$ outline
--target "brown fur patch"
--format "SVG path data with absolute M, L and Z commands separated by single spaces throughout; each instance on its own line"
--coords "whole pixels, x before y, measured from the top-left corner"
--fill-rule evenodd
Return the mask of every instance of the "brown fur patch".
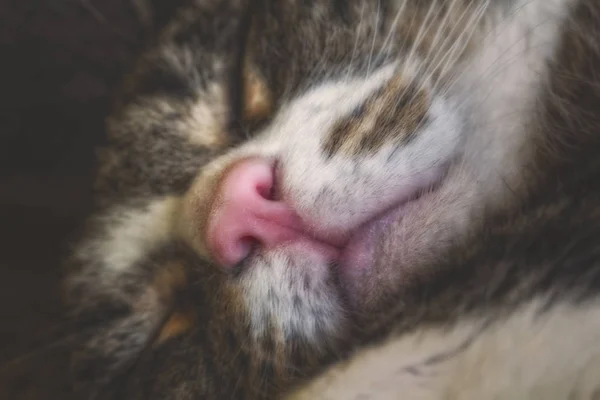
M 271 93 L 264 79 L 254 69 L 247 67 L 244 74 L 244 96 L 245 94 L 244 104 L 243 117 L 246 122 L 257 123 L 266 119 L 273 112 L 273 101 Z
M 168 317 L 161 327 L 154 345 L 158 345 L 169 339 L 182 334 L 190 330 L 195 324 L 195 315 L 185 304 L 181 304 L 179 295 L 184 289 L 188 281 L 183 262 L 178 261 L 171 261 L 158 270 L 150 286 L 138 300 L 135 305 L 136 312 L 161 312 Z M 175 311 L 169 312 L 173 307 L 177 307 Z
M 161 328 L 156 341 L 155 345 L 162 343 L 169 339 L 180 335 L 190 330 L 195 324 L 196 319 L 194 313 L 188 309 L 182 309 L 182 305 L 177 300 L 177 293 L 183 290 L 188 280 L 182 263 L 173 261 L 157 272 L 152 288 L 157 293 L 159 303 L 177 307 L 171 314 Z
M 158 345 L 170 339 L 178 336 L 190 331 L 196 325 L 196 319 L 194 313 L 191 312 L 175 311 L 168 319 L 162 327 L 155 344 Z
M 426 120 L 430 102 L 430 96 L 424 89 L 418 86 L 414 80 L 407 80 L 401 76 L 395 78 L 385 87 L 366 100 L 364 104 L 347 117 L 336 124 L 327 138 L 324 146 L 326 154 L 330 157 L 337 153 L 342 153 L 349 156 L 354 156 L 363 154 L 367 155 L 375 153 L 386 143 L 404 144 L 409 142 L 418 134 L 418 130 Z
M 178 262 L 171 262 L 164 268 L 158 271 L 155 278 L 152 286 L 161 301 L 167 303 L 172 303 L 176 292 L 182 289 L 187 284 L 187 277 L 183 265 Z
M 183 265 L 178 262 L 171 262 L 159 270 L 150 285 L 144 293 L 137 301 L 134 306 L 137 312 L 156 311 L 158 307 L 166 309 L 175 303 L 176 294 L 186 286 L 187 278 Z

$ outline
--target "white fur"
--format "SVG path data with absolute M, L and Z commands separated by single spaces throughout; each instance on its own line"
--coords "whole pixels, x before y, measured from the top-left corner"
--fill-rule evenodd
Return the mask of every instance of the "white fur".
M 467 60 L 455 67 L 460 74 L 443 93 L 456 107 L 439 109 L 440 118 L 458 116 L 464 123 L 462 156 L 451 169 L 443 184 L 422 209 L 404 216 L 402 220 L 384 232 L 386 240 L 375 255 L 377 265 L 389 264 L 391 259 L 404 267 L 415 269 L 429 262 L 432 254 L 438 254 L 465 234 L 481 220 L 483 210 L 500 208 L 509 205 L 527 183 L 526 165 L 531 161 L 535 150 L 531 144 L 535 138 L 535 126 L 529 124 L 535 113 L 535 102 L 547 79 L 547 61 L 557 49 L 562 31 L 562 24 L 568 16 L 568 9 L 574 0 L 518 0 L 510 10 L 488 9 L 485 19 L 489 31 L 479 40 L 474 53 L 469 55 Z M 377 284 L 395 286 L 400 281 L 388 279 Z
M 505 319 L 501 319 L 484 328 L 486 317 L 465 319 L 453 327 L 438 327 L 422 328 L 413 333 L 389 340 L 379 345 L 356 354 L 351 360 L 334 367 L 306 387 L 289 396 L 289 400 L 372 399 L 432 399 L 493 399 L 502 400 L 525 399 L 555 400 L 570 399 L 596 399 L 600 392 L 600 303 L 574 306 L 565 304 L 555 306 L 540 316 L 544 301 L 540 299 L 524 306 Z
M 410 144 L 397 150 L 391 141 L 373 155 L 336 155 L 330 160 L 326 160 L 322 148 L 325 137 L 333 123 L 341 117 L 328 112 L 318 117 L 303 114 L 310 108 L 302 106 L 302 99 L 290 107 L 292 111 L 282 124 L 274 127 L 285 147 L 281 151 L 281 158 L 285 166 L 285 173 L 282 180 L 286 197 L 306 220 L 332 231 L 348 231 L 363 223 L 365 219 L 397 202 L 401 195 L 438 172 L 441 165 L 452 157 L 459 142 L 459 123 L 453 114 L 441 111 L 449 106 L 443 99 L 435 99 L 430 110 L 432 116 L 430 125 L 423 129 Z M 296 129 L 301 120 L 316 122 L 307 127 L 307 131 Z M 342 92 L 360 92 L 355 88 L 339 88 Z M 335 107 L 335 100 L 326 110 Z
M 489 17 L 489 31 L 475 55 L 463 66 L 464 72 L 448 94 L 464 104 L 462 110 L 470 126 L 471 131 L 466 143 L 464 169 L 471 177 L 464 183 L 477 189 L 477 201 L 500 202 L 506 200 L 506 184 L 515 190 L 522 182 L 524 165 L 531 157 L 532 128 L 528 125 L 534 115 L 537 97 L 547 78 L 547 63 L 555 53 L 561 36 L 563 23 L 568 15 L 568 9 L 574 0 L 518 0 L 510 11 L 502 13 L 497 12 Z
M 196 102 L 192 108 L 190 118 L 186 118 L 180 121 L 182 125 L 180 131 L 188 135 L 187 139 L 192 143 L 196 145 L 212 148 L 219 145 L 224 144 L 226 135 L 223 131 L 226 124 L 226 119 L 229 111 L 226 106 L 226 97 L 222 85 L 214 83 L 208 86 L 205 92 L 202 94 L 201 101 Z
M 333 287 L 325 284 L 327 277 L 331 272 L 326 262 L 317 255 L 306 252 L 299 248 L 286 248 L 262 257 L 258 257 L 249 264 L 242 279 L 242 292 L 255 338 L 259 338 L 268 333 L 278 332 L 280 341 L 292 340 L 298 333 L 305 340 L 315 346 L 323 346 L 322 341 L 338 336 L 343 323 L 343 314 L 341 305 Z M 310 288 L 304 287 L 304 276 L 311 280 Z M 295 298 L 300 299 L 300 303 L 295 304 Z
M 123 272 L 134 267 L 136 263 L 150 251 L 170 238 L 174 212 L 177 204 L 177 199 L 172 197 L 167 197 L 149 202 L 145 208 L 128 208 L 124 207 L 116 209 L 106 217 L 111 223 L 106 224 L 106 230 L 101 237 L 90 243 L 96 260 L 101 260 L 107 271 L 118 272 Z M 83 248 L 84 254 L 89 252 L 90 248 Z

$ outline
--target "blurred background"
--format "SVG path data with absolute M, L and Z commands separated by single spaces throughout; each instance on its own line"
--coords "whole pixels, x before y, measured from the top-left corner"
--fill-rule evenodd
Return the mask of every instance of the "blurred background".
M 67 249 L 68 239 L 75 235 L 85 213 L 89 209 L 94 162 L 94 147 L 103 142 L 103 121 L 111 105 L 111 91 L 120 81 L 122 73 L 131 63 L 142 42 L 143 33 L 132 0 L 0 0 L 0 366 L 45 346 L 59 322 L 60 308 L 57 286 L 60 275 L 60 261 Z

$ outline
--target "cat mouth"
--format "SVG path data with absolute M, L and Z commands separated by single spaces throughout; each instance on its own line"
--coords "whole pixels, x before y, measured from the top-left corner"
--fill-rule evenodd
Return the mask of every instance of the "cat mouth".
M 305 236 L 304 248 L 312 252 L 325 256 L 335 267 L 335 271 L 343 284 L 351 279 L 352 286 L 356 285 L 355 281 L 366 275 L 374 267 L 376 250 L 379 243 L 386 240 L 386 228 L 399 222 L 416 207 L 420 207 L 422 203 L 426 203 L 427 199 L 434 195 L 443 181 L 442 175 L 432 183 L 415 190 L 411 193 L 384 210 L 376 214 L 351 231 L 346 237 L 332 236 L 325 237 L 319 236 Z

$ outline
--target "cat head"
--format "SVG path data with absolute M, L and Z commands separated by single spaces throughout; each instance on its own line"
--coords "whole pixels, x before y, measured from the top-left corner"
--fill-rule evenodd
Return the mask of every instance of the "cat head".
M 406 69 L 392 62 L 363 77 L 332 79 L 287 100 L 278 107 L 271 120 L 254 133 L 252 138 L 204 166 L 182 198 L 176 224 L 177 231 L 197 253 L 216 262 L 226 271 L 236 271 L 239 277 L 261 273 L 272 274 L 279 268 L 305 274 L 312 270 L 319 276 L 321 268 L 346 279 L 355 279 L 372 267 L 373 251 L 379 238 L 375 233 L 381 224 L 392 223 L 394 218 L 400 218 L 403 206 L 439 183 L 460 151 L 461 137 L 461 120 L 453 110 L 452 100 L 435 94 Z M 346 293 L 351 301 L 361 301 L 351 291 Z M 254 279 L 256 283 L 264 284 L 265 279 Z
M 144 56 L 140 66 L 126 86 L 118 109 L 109 120 L 111 144 L 102 154 L 98 183 L 99 203 L 112 218 L 101 239 L 84 249 L 81 258 L 103 258 L 109 272 L 94 272 L 114 277 L 145 262 L 161 270 L 160 248 L 183 249 L 184 257 L 168 252 L 188 277 L 185 290 L 204 300 L 192 304 L 194 323 L 166 323 L 166 339 L 194 329 L 213 332 L 212 340 L 225 339 L 227 331 L 234 331 L 249 342 L 242 348 L 260 354 L 258 343 L 270 342 L 266 356 L 289 366 L 289 355 L 295 352 L 305 358 L 330 351 L 349 334 L 354 317 L 373 308 L 397 287 L 412 265 L 385 249 L 410 249 L 411 243 L 426 243 L 427 225 L 435 225 L 433 216 L 440 203 L 434 196 L 454 162 L 460 157 L 465 130 L 458 102 L 448 93 L 450 71 L 468 46 L 464 29 L 452 29 L 450 9 L 437 10 L 431 5 L 408 5 L 404 2 L 313 2 L 288 1 L 253 10 L 249 33 L 240 28 L 245 23 L 209 2 L 185 13 L 166 29 L 157 46 Z M 411 215 L 417 239 L 397 234 L 410 230 L 401 224 Z M 439 21 L 437 30 L 424 29 L 430 21 Z

